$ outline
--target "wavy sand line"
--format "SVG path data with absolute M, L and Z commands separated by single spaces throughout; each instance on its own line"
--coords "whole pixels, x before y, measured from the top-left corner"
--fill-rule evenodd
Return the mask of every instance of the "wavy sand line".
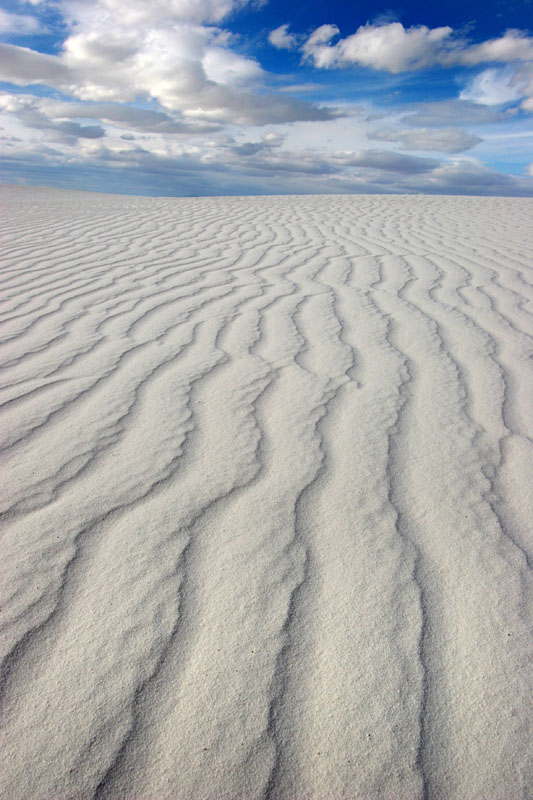
M 206 798 L 461 798 L 504 800 L 527 795 L 533 780 L 529 743 L 533 729 L 532 544 L 532 266 L 530 200 L 391 196 L 150 199 L 2 187 L 1 338 L 4 487 L 2 545 L 2 792 L 11 798 Z

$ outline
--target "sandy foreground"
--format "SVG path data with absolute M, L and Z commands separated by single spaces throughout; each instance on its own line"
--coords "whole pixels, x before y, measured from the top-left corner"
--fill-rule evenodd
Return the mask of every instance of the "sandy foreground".
M 335 800 L 342 798 L 508 800 L 533 797 L 533 367 L 533 199 L 451 197 L 343 196 L 149 199 L 2 186 L 1 190 L 1 427 L 3 475 L 1 553 L 1 797 L 10 800 L 117 798 L 129 800 Z

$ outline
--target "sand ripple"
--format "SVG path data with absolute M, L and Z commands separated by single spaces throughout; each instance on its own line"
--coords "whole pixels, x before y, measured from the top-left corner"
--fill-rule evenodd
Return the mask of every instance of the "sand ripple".
M 533 252 L 531 199 L 386 196 L 151 199 L 1 187 L 0 407 L 3 472 L 1 620 L 2 797 L 18 800 L 85 798 L 143 800 L 336 800 L 342 798 L 442 798 L 498 800 L 531 796 L 533 715 L 533 491 Z

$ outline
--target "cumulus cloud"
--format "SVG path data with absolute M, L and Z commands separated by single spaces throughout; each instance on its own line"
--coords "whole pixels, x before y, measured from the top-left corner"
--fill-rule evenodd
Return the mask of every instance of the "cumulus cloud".
M 273 46 L 279 49 L 285 49 L 290 50 L 295 48 L 298 43 L 298 37 L 294 34 L 288 32 L 289 26 L 288 24 L 283 24 L 269 33 L 268 40 Z
M 207 79 L 220 84 L 237 86 L 249 84 L 264 77 L 264 73 L 259 64 L 254 60 L 242 57 L 221 47 L 211 47 L 204 52 L 203 65 Z
M 235 51 L 231 34 L 216 25 L 231 12 L 246 4 L 247 0 L 158 0 L 148 3 L 143 0 L 79 0 L 75 2 L 64 1 L 58 4 L 69 31 L 58 56 L 41 54 L 29 49 L 7 45 L 0 45 L 0 79 L 20 85 L 47 84 L 75 98 L 87 101 L 125 103 L 141 99 L 157 101 L 164 111 L 180 112 L 188 120 L 259 125 L 268 123 L 332 118 L 333 112 L 302 101 L 257 93 L 265 74 L 257 61 Z
M 305 43 L 302 49 L 305 57 L 313 61 L 316 67 L 330 67 L 357 64 L 396 73 L 412 69 L 419 69 L 429 65 L 434 61 L 436 49 L 452 34 L 452 29 L 448 27 L 430 29 L 425 26 L 418 26 L 406 29 L 399 21 L 384 25 L 366 24 L 358 29 L 356 33 L 340 40 L 335 44 L 331 44 L 331 40 L 340 32 L 336 25 L 324 25 L 315 30 Z
M 110 191 L 142 192 L 150 194 L 208 195 L 241 193 L 330 192 L 421 192 L 442 194 L 531 195 L 533 178 L 501 175 L 473 159 L 458 159 L 450 163 L 393 152 L 362 150 L 325 153 L 319 150 L 285 150 L 277 132 L 270 132 L 259 141 L 236 143 L 226 138 L 211 139 L 202 146 L 192 147 L 158 140 L 154 146 L 151 136 L 140 143 L 129 139 L 80 139 L 77 148 L 70 148 L 68 162 L 63 158 L 63 146 L 27 144 L 21 147 L 6 145 L 6 152 L 0 170 L 0 179 L 11 175 L 30 183 L 50 183 L 101 190 L 103 184 Z
M 427 150 L 453 154 L 464 152 L 484 140 L 479 137 L 464 130 L 452 128 L 436 129 L 423 128 L 415 129 L 402 129 L 387 128 L 374 131 L 369 134 L 369 138 L 381 141 L 389 141 L 398 143 L 403 150 Z
M 507 111 L 483 102 L 481 89 L 474 97 L 474 82 L 464 89 L 469 99 L 405 106 L 400 127 L 387 111 L 378 124 L 380 108 L 366 109 L 357 119 L 353 103 L 342 112 L 289 96 L 290 92 L 317 90 L 322 86 L 303 82 L 278 87 L 275 95 L 266 89 L 274 79 L 246 49 L 244 41 L 224 27 L 233 12 L 260 0 L 53 0 L 50 5 L 62 18 L 64 40 L 55 56 L 12 45 L 0 45 L 0 79 L 22 86 L 45 85 L 61 92 L 7 94 L 0 102 L 7 163 L 20 175 L 56 176 L 107 176 L 105 187 L 157 193 L 226 193 L 236 191 L 464 191 L 468 181 L 468 192 L 522 192 L 531 177 L 504 179 L 476 164 L 397 152 L 423 150 L 452 154 L 465 151 L 481 140 L 463 129 L 466 125 L 511 119 Z M 450 28 L 405 27 L 383 17 L 342 39 L 336 25 L 321 25 L 306 38 L 281 25 L 269 34 L 270 44 L 281 49 L 302 48 L 304 59 L 323 68 L 356 64 L 393 73 L 439 65 L 482 65 L 486 59 L 505 64 L 513 51 L 514 64 L 503 82 L 508 92 L 520 93 L 523 109 L 531 96 L 530 38 L 514 30 L 499 38 L 473 46 Z M 5 29 L 37 31 L 23 14 L 3 16 Z M 370 135 L 381 149 L 367 149 L 367 130 L 376 123 L 382 128 Z M 280 124 L 280 130 L 261 128 Z M 41 0 L 27 0 L 37 8 Z
M 313 62 L 316 67 L 326 68 L 347 66 L 353 64 L 394 73 L 422 69 L 434 66 L 472 65 L 494 61 L 527 61 L 533 59 L 533 38 L 517 30 L 507 31 L 504 36 L 475 45 L 469 44 L 467 40 L 455 34 L 451 26 L 432 28 L 422 25 L 405 28 L 399 21 L 385 24 L 367 24 L 359 27 L 355 33 L 332 43 L 339 31 L 336 25 L 322 25 L 313 32 L 302 46 L 304 58 Z

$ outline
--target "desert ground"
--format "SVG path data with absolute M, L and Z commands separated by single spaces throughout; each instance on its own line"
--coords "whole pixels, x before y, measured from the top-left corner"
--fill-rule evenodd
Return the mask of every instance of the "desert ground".
M 382 195 L 185 198 L 140 198 L 3 185 L 0 189 L 1 373 L 1 651 L 0 796 L 10 800 L 514 800 L 533 797 L 533 199 Z

